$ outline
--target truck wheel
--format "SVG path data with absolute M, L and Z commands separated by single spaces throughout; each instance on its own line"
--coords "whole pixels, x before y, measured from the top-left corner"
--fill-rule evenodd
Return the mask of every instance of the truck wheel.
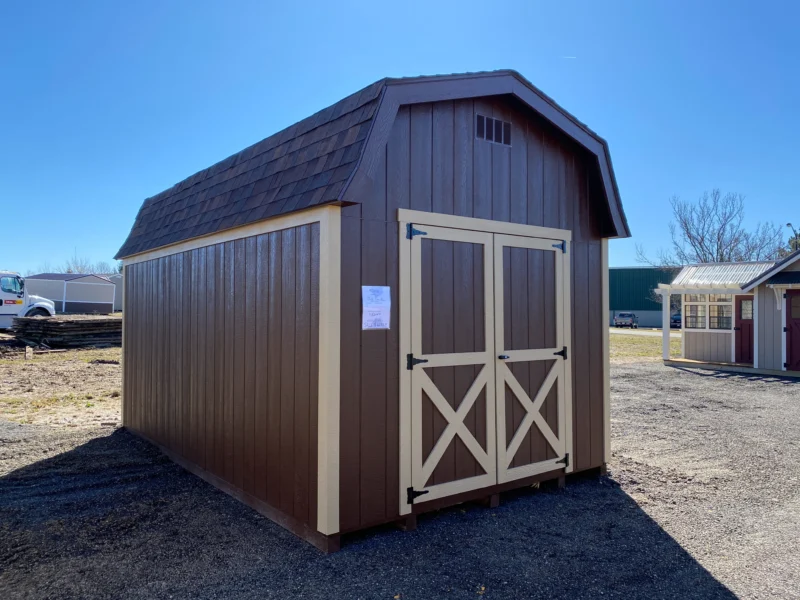
M 26 317 L 43 316 L 50 316 L 49 313 L 45 310 L 41 308 L 36 308 L 29 311 L 26 315 Z

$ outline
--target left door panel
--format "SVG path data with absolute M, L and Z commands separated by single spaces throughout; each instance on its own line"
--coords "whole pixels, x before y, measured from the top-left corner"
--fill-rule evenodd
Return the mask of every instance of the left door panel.
M 411 487 L 406 491 L 412 503 L 417 504 L 496 484 L 496 439 L 493 341 L 494 343 L 493 236 L 487 233 L 419 225 L 410 239 L 410 355 L 405 358 L 410 371 Z

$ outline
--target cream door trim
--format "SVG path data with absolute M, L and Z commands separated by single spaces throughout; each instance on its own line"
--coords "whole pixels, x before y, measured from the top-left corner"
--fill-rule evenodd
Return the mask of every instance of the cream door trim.
M 405 209 L 398 209 L 398 221 L 408 223 L 445 227 L 464 230 L 539 238 L 547 238 L 560 241 L 571 241 L 571 231 L 567 230 L 476 218 L 450 215 Z

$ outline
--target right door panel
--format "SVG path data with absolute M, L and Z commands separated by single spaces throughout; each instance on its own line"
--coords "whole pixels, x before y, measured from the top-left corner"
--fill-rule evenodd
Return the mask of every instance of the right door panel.
M 568 456 L 571 444 L 570 417 L 569 353 L 566 349 L 569 332 L 569 276 L 566 241 L 495 234 L 494 240 L 496 381 L 498 465 L 498 479 L 500 483 L 534 475 L 567 466 L 567 472 L 572 471 Z

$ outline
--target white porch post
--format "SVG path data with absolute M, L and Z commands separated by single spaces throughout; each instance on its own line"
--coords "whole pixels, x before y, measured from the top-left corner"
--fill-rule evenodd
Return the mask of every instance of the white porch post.
M 662 328 L 663 360 L 669 360 L 670 356 L 670 306 L 671 302 L 670 290 L 662 290 Z

